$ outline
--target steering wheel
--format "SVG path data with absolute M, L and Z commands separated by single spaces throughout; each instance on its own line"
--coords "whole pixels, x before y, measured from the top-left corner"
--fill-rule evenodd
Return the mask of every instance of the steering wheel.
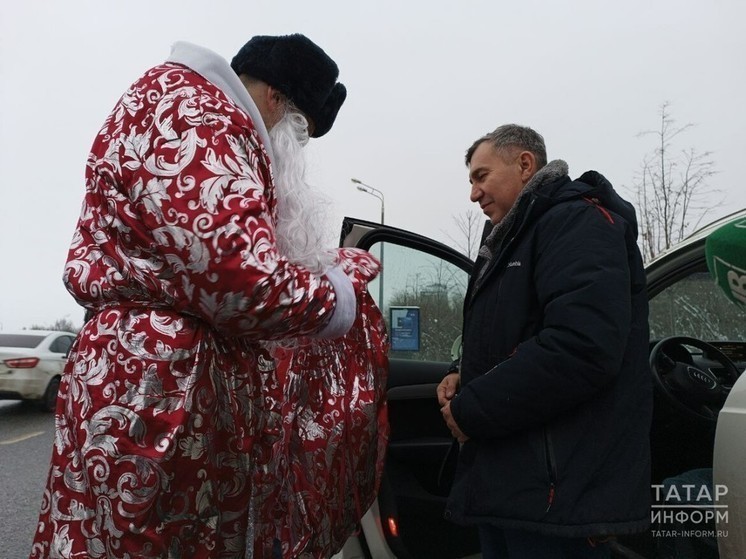
M 739 377 L 739 371 L 730 359 L 717 348 L 696 338 L 681 336 L 673 336 L 661 340 L 655 345 L 650 354 L 649 361 L 654 382 L 664 397 L 675 407 L 691 417 L 711 423 L 716 423 L 719 411 L 723 406 L 732 386 Z M 724 379 L 722 380 L 709 369 L 700 369 L 692 364 L 677 359 L 684 345 L 701 349 L 706 357 L 715 361 L 723 368 Z M 671 349 L 679 349 L 676 353 Z

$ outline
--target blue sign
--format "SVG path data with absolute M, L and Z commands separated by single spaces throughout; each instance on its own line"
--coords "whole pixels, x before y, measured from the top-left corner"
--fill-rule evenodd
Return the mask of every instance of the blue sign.
M 391 342 L 391 351 L 420 351 L 420 308 L 408 306 L 390 306 Z

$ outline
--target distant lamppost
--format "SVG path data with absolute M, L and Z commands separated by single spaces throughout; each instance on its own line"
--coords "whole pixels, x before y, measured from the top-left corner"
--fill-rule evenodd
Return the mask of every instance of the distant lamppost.
M 351 182 L 356 184 L 357 191 L 358 190 L 378 198 L 381 204 L 381 212 L 380 221 L 383 226 L 384 222 L 384 196 L 383 192 L 355 178 L 351 178 Z M 384 308 L 383 269 L 382 270 L 378 277 L 379 285 L 379 306 L 382 312 Z M 381 241 L 380 248 L 381 266 L 383 268 L 384 262 L 384 243 Z
M 362 192 L 369 194 L 379 199 L 381 203 L 381 224 L 384 224 L 384 196 L 383 192 L 355 178 L 351 178 L 351 182 L 357 185 L 357 189 Z

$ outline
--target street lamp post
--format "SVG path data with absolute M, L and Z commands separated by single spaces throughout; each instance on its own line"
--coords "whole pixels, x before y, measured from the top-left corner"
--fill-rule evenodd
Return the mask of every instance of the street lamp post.
M 356 184 L 356 188 L 360 191 L 376 197 L 381 202 L 381 210 L 380 221 L 383 226 L 384 222 L 384 196 L 383 192 L 355 178 L 351 178 L 352 183 Z M 383 298 L 384 294 L 383 281 L 384 249 L 384 243 L 381 241 L 380 249 L 380 253 L 382 270 L 378 277 L 379 283 L 379 306 L 382 312 L 384 308 L 384 302 Z
M 351 182 L 357 185 L 357 189 L 362 192 L 369 194 L 379 199 L 381 203 L 381 224 L 384 224 L 384 197 L 383 192 L 355 178 L 351 178 Z

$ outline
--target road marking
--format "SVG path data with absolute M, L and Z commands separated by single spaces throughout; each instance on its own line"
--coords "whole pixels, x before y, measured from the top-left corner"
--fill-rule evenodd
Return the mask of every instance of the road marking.
M 38 436 L 44 434 L 44 431 L 38 431 L 17 437 L 13 439 L 3 440 L 5 441 L 0 441 L 0 445 L 7 445 L 16 443 Z

